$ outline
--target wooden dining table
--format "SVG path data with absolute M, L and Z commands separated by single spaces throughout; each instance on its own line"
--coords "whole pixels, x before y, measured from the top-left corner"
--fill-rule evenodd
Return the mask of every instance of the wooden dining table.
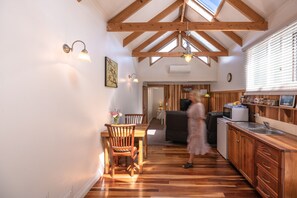
M 139 144 L 139 149 L 138 147 L 139 152 L 138 157 L 139 173 L 142 173 L 143 171 L 143 155 L 146 159 L 147 155 L 147 148 L 148 150 L 147 141 L 147 131 L 149 124 L 137 124 L 135 127 L 135 132 L 134 137 L 138 138 Z M 109 155 L 109 149 L 110 151 L 109 142 L 109 134 L 107 129 L 101 132 L 101 138 L 103 142 L 104 152 L 104 171 L 106 175 L 108 173 L 110 168 Z M 143 148 L 144 146 L 144 150 Z

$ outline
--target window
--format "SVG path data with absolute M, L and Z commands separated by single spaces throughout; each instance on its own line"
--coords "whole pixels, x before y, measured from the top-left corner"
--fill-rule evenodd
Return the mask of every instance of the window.
M 222 0 L 195 0 L 196 2 L 209 11 L 214 15 L 216 13 L 217 9 L 220 4 Z
M 178 46 L 178 44 L 177 39 L 175 39 L 173 40 L 165 46 L 159 50 L 157 51 L 160 52 L 169 52 L 171 51 Z M 151 57 L 150 60 L 151 65 L 155 63 L 157 61 L 163 57 Z
M 297 62 L 297 54 L 296 50 L 297 46 L 297 22 L 270 36 L 260 43 L 247 50 L 246 55 L 246 81 L 247 91 L 284 91 L 297 90 L 297 80 L 296 76 L 297 72 L 296 70 Z
M 296 31 L 293 35 L 293 73 L 295 81 L 297 81 L 297 33 Z
M 205 63 L 205 64 L 209 64 L 209 58 L 206 56 L 199 56 L 197 57 Z M 198 52 L 201 50 L 199 50 L 191 44 L 190 45 L 191 52 Z M 185 39 L 182 39 L 182 47 L 186 49 L 187 43 Z

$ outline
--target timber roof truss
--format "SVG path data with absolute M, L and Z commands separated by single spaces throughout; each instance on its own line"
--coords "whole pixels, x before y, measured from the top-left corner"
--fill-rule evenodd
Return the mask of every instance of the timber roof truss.
M 243 43 L 242 38 L 233 31 L 264 31 L 268 29 L 268 25 L 267 21 L 241 0 L 222 0 L 218 6 L 215 13 L 210 12 L 206 7 L 199 4 L 199 0 L 177 0 L 167 7 L 161 12 L 146 22 L 129 23 L 125 22 L 128 18 L 152 1 L 153 0 L 135 0 L 135 1 L 107 22 L 107 32 L 133 32 L 123 39 L 123 45 L 124 47 L 146 32 L 157 32 L 132 50 L 132 57 L 138 57 L 139 62 L 143 60 L 147 57 L 151 57 L 155 56 L 160 57 L 181 57 L 184 52 L 159 52 L 159 50 L 165 46 L 175 38 L 178 38 L 180 43 L 181 38 L 186 39 L 193 46 L 200 51 L 192 53 L 196 56 L 207 56 L 217 62 L 219 56 L 228 56 L 228 50 L 220 42 L 209 35 L 206 31 L 220 31 L 228 37 L 235 43 L 241 47 Z M 219 20 L 218 16 L 222 8 L 227 3 L 236 9 L 250 21 L 247 22 L 224 22 Z M 192 9 L 204 18 L 208 22 L 191 21 L 186 18 L 186 13 L 188 9 Z M 185 36 L 186 31 L 194 32 L 207 41 L 207 42 L 217 50 L 211 50 L 210 47 L 191 36 Z M 177 9 L 179 9 L 179 16 L 171 22 L 159 22 L 163 19 Z M 147 51 L 142 51 L 147 47 L 168 32 L 174 32 L 154 46 Z M 212 16 L 210 18 L 206 16 Z

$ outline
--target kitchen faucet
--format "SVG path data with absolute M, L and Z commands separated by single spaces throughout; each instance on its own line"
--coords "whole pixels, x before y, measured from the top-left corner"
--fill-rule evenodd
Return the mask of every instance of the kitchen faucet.
M 269 122 L 263 121 L 263 123 L 267 129 L 271 129 L 270 126 Z

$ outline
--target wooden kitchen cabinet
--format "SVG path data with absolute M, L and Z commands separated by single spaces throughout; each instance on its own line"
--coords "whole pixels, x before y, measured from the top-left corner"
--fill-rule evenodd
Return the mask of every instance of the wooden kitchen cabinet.
M 239 138 L 240 138 L 238 130 L 232 127 L 229 127 L 228 132 L 228 157 L 230 161 L 231 161 L 234 166 L 239 167 Z
M 238 127 L 239 125 L 235 123 L 228 123 L 229 127 L 228 134 L 228 148 L 229 160 L 256 189 L 260 193 L 262 197 L 269 198 L 297 198 L 297 193 L 297 137 L 286 133 L 281 135 L 267 135 L 254 133 L 246 129 L 247 128 Z
M 251 137 L 244 134 L 245 133 L 240 133 L 240 156 L 241 160 L 240 167 L 240 171 L 251 184 L 254 185 L 255 183 L 255 165 L 254 167 L 255 159 L 254 155 L 255 151 L 255 139 Z
M 256 175 L 257 181 L 257 185 L 256 187 L 259 193 L 264 197 L 281 197 L 283 196 L 279 196 L 279 191 L 280 193 L 281 189 L 279 189 L 279 180 L 281 176 L 280 174 L 281 170 L 281 163 L 280 165 L 279 161 L 281 158 L 281 152 L 276 149 L 275 149 L 270 146 L 259 141 L 257 141 L 256 148 L 256 164 L 257 170 Z
M 231 162 L 242 174 L 252 185 L 255 185 L 255 170 L 254 165 L 255 159 L 254 155 L 255 151 L 255 139 L 249 136 L 237 129 L 231 126 L 229 126 L 228 135 L 228 155 L 229 159 Z

